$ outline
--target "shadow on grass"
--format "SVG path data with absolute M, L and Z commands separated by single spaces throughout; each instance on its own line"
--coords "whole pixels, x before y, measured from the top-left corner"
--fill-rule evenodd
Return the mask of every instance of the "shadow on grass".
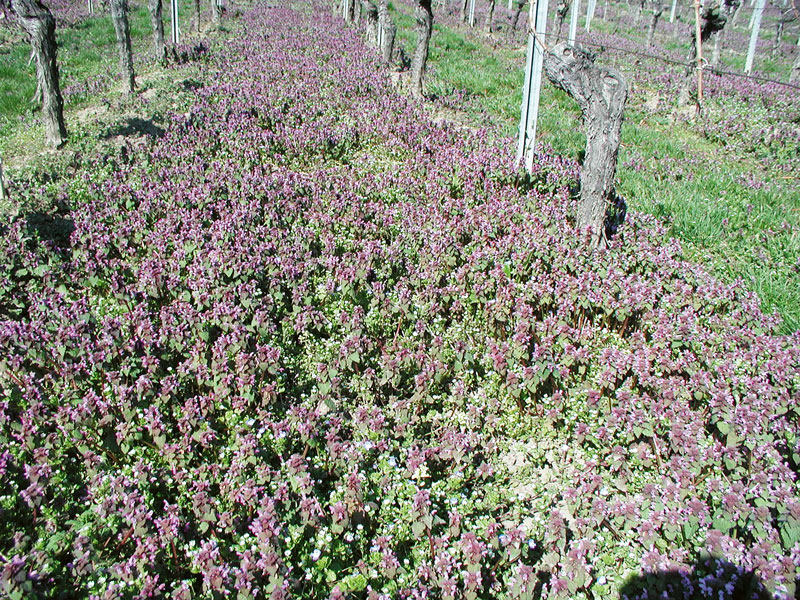
M 725 560 L 709 557 L 698 562 L 690 573 L 675 570 L 653 572 L 630 578 L 620 590 L 619 600 L 772 600 L 771 594 L 767 591 L 757 575 Z
M 147 135 L 156 138 L 162 137 L 165 133 L 165 130 L 154 123 L 152 119 L 147 120 L 136 117 L 132 117 L 127 119 L 124 123 L 119 124 L 109 129 L 106 133 L 101 136 L 104 140 L 119 136 L 130 137 L 135 137 Z

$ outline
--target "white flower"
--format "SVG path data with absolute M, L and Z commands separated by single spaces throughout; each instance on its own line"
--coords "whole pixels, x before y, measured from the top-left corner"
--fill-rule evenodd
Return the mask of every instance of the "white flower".
M 321 551 L 320 549 L 316 549 L 311 553 L 311 557 L 312 561 L 316 562 L 321 556 Z

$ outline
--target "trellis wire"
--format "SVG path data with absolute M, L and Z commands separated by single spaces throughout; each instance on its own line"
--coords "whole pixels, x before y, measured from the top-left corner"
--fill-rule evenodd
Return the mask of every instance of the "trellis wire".
M 631 50 L 605 43 L 592 42 L 587 40 L 580 40 L 581 44 L 595 47 L 600 49 L 601 51 L 606 49 L 615 50 L 627 54 L 659 60 L 669 64 L 687 67 L 692 67 L 697 66 L 693 63 L 672 59 L 663 56 L 650 53 Z M 719 75 L 725 75 L 780 85 L 791 88 L 800 90 L 800 85 L 798 85 L 761 76 L 746 74 L 704 65 L 703 72 L 710 72 Z M 563 36 L 559 36 L 554 33 L 551 33 L 547 36 L 552 39 L 566 40 L 567 38 Z

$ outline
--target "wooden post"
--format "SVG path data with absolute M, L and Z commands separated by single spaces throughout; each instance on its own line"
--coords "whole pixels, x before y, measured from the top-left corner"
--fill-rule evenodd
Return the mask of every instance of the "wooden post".
M 470 0 L 469 7 L 469 23 L 470 27 L 474 27 L 475 25 L 475 4 L 476 0 Z
M 754 18 L 748 49 L 745 68 L 745 73 L 750 74 L 752 70 L 757 41 L 762 17 L 765 5 L 765 0 L 757 0 L 757 4 L 753 12 L 753 18 Z
M 535 144 L 544 56 L 545 49 L 543 45 L 546 33 L 546 21 L 548 6 L 548 0 L 536 0 L 530 5 L 529 24 L 529 31 L 527 47 L 525 76 L 517 150 L 516 163 L 518 169 L 524 157 L 526 170 L 530 173 L 533 167 Z
M 586 31 L 588 32 L 595 13 L 597 0 L 589 0 L 587 7 L 586 21 L 585 26 Z
M 94 13 L 94 7 L 93 0 L 88 0 L 88 10 L 90 15 L 93 15 Z
M 580 0 L 572 0 L 570 26 L 568 40 L 568 45 L 574 45 L 577 33 L 577 29 L 579 17 Z
M 701 110 L 703 97 L 703 70 L 702 41 L 700 17 L 700 0 L 694 0 L 695 18 L 695 35 L 696 51 L 697 73 L 697 80 L 698 84 L 697 91 L 697 106 L 698 112 Z
M 509 12 L 512 11 L 513 7 L 512 5 L 513 1 L 514 0 L 508 0 L 508 8 L 507 8 Z
M 670 23 L 674 23 L 675 18 L 676 14 L 677 4 L 677 0 L 673 0 L 670 16 Z
M 178 4 L 177 0 L 171 0 L 171 40 L 173 45 L 178 45 L 180 36 L 179 35 L 178 8 Z

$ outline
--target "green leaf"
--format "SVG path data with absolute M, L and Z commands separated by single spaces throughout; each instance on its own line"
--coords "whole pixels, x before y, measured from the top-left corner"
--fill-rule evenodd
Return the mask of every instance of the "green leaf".
M 368 581 L 364 575 L 360 573 L 356 573 L 343 578 L 339 583 L 340 589 L 344 592 L 360 592 L 366 589 Z
M 696 519 L 693 519 L 683 525 L 683 535 L 686 540 L 691 540 L 698 531 L 699 529 L 698 524 Z
M 717 530 L 724 534 L 728 533 L 734 525 L 732 521 L 728 519 L 726 515 L 719 513 L 716 515 L 712 521 L 712 526 Z
M 741 440 L 734 431 L 730 431 L 727 435 L 726 444 L 729 447 L 737 447 Z
M 412 525 L 412 534 L 417 538 L 422 537 L 425 530 L 425 524 L 421 521 L 415 521 Z
M 800 526 L 796 524 L 788 525 L 790 524 L 783 524 L 780 529 L 780 533 L 784 548 L 788 550 L 792 549 L 800 540 Z

